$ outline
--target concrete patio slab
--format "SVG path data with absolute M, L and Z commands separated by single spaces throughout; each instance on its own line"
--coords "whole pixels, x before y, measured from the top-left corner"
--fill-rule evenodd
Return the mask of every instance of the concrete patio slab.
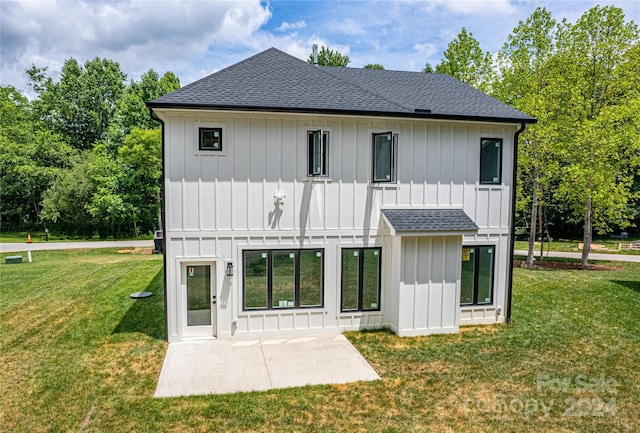
M 195 340 L 170 344 L 165 359 L 155 395 L 157 397 L 167 397 L 256 391 L 317 384 L 334 384 L 361 381 L 376 380 L 380 377 L 347 339 L 341 334 L 245 339 Z

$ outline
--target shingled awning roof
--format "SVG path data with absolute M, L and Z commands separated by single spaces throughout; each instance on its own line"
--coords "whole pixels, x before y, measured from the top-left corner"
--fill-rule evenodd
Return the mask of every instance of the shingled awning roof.
M 459 232 L 477 232 L 478 227 L 462 209 L 383 209 L 382 212 L 392 231 L 392 235 L 428 235 Z
M 534 123 L 535 119 L 448 75 L 430 73 L 320 66 L 311 64 L 271 47 L 267 50 L 161 97 L 147 104 L 152 109 L 177 108 L 254 111 L 298 112 L 336 114 L 493 121 L 504 123 Z

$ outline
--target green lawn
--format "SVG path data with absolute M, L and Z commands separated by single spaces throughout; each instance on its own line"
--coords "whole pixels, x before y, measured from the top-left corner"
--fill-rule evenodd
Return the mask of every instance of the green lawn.
M 600 239 L 596 239 L 592 242 L 606 248 L 597 250 L 592 248 L 591 253 L 625 254 L 640 255 L 640 250 L 619 250 L 619 244 L 626 244 L 638 238 L 626 239 L 617 239 L 604 238 Z M 545 251 L 576 252 L 582 252 L 578 247 L 578 241 L 552 241 L 554 242 L 544 244 Z M 527 251 L 528 249 L 528 241 L 515 241 L 515 249 Z M 540 249 L 540 243 L 536 242 L 535 254 L 539 257 Z
M 112 250 L 79 251 L 35 252 L 33 264 L 4 265 L 4 254 L 0 258 L 0 432 L 72 432 L 336 431 L 425 432 L 634 432 L 640 430 L 640 267 L 636 264 L 617 264 L 619 271 L 600 272 L 515 270 L 513 325 L 470 328 L 456 335 L 401 339 L 385 331 L 346 334 L 382 377 L 382 381 L 330 386 L 317 386 L 230 395 L 152 399 L 164 355 L 161 256 L 118 254 Z M 133 301 L 127 295 L 144 289 L 155 293 L 150 299 Z

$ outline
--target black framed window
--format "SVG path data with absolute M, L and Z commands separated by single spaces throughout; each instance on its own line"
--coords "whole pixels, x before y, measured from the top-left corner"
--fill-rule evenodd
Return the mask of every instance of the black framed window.
M 341 311 L 345 312 L 354 311 L 380 311 L 381 267 L 381 248 L 376 248 L 346 248 L 342 249 L 341 284 Z
M 460 305 L 480 305 L 491 304 L 493 300 L 494 268 L 495 262 L 495 246 L 470 246 L 472 247 L 462 247 L 461 293 Z
M 480 166 L 480 184 L 501 184 L 502 166 L 502 150 L 503 140 L 499 138 L 482 138 L 481 141 Z
M 397 135 L 390 132 L 383 133 L 373 133 L 373 183 L 384 182 L 396 182 L 396 175 Z
M 199 150 L 203 150 L 222 151 L 222 128 L 199 128 Z
M 317 130 L 317 131 L 308 131 L 308 165 L 307 176 L 328 176 L 328 168 L 329 134 L 327 131 Z
M 247 250 L 243 252 L 243 278 L 244 282 L 243 299 L 243 310 L 323 307 L 323 301 L 324 251 L 320 249 L 292 249 L 290 250 Z

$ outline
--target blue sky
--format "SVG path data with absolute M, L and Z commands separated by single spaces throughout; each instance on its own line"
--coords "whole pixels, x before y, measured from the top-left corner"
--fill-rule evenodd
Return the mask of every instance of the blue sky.
M 25 70 L 33 64 L 47 67 L 50 74 L 56 78 L 64 61 L 72 56 L 82 62 L 97 56 L 118 61 L 129 79 L 137 79 L 150 67 L 161 73 L 170 70 L 177 74 L 184 85 L 270 47 L 275 47 L 303 59 L 307 57 L 313 44 L 325 45 L 351 57 L 351 67 L 361 67 L 368 63 L 381 63 L 388 69 L 419 71 L 428 62 L 434 65 L 440 61 L 448 43 L 465 27 L 478 39 L 483 50 L 496 54 L 518 22 L 526 19 L 538 5 L 546 7 L 557 21 L 564 19 L 574 23 L 586 10 L 596 5 L 614 5 L 622 8 L 628 21 L 640 22 L 640 0 L 599 1 L 434 0 L 322 1 L 239 0 L 235 1 L 193 0 L 189 1 L 129 0 L 92 1 L 88 0 L 1 0 L 0 5 L 0 83 L 17 87 L 29 94 Z

